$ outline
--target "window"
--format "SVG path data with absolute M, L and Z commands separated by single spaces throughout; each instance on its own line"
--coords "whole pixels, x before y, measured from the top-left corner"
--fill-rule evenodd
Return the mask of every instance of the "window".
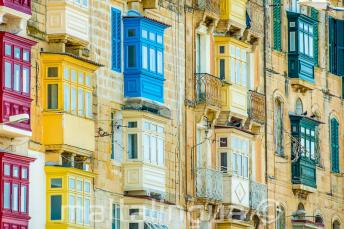
M 225 137 L 224 138 L 220 138 L 220 147 L 227 147 L 228 143 L 227 141 L 229 140 Z
M 154 164 L 162 166 L 164 165 L 164 143 L 165 145 L 164 136 L 164 128 L 161 126 L 151 122 L 145 121 L 144 123 L 144 127 L 145 131 L 143 137 L 144 144 L 143 155 L 144 161 Z
M 5 87 L 8 88 L 12 88 L 12 64 L 9 62 L 5 61 Z
M 134 45 L 129 45 L 128 48 L 128 68 L 135 68 L 136 66 L 136 46 Z
M 297 99 L 295 107 L 295 113 L 298 115 L 302 115 L 303 111 L 303 105 L 301 99 Z
M 312 57 L 314 56 L 313 49 L 313 25 L 299 21 L 299 52 L 306 55 L 310 57 Z
M 62 178 L 52 178 L 50 181 L 50 187 L 53 188 L 62 188 Z
M 17 184 L 12 184 L 12 197 L 11 195 L 12 201 L 12 210 L 14 211 L 18 211 L 19 201 L 19 185 Z
M 129 229 L 139 229 L 139 224 L 137 223 L 129 223 Z
M 78 224 L 82 224 L 83 220 L 82 211 L 83 213 L 82 199 L 83 198 L 78 196 L 76 200 L 76 223 Z
M 10 176 L 11 174 L 11 166 L 8 164 L 4 164 L 4 175 L 6 176 Z
M 58 107 L 58 84 L 48 84 L 48 99 L 47 97 L 48 103 L 48 109 L 57 109 Z
M 128 122 L 128 128 L 137 128 L 137 122 Z
M 219 78 L 222 80 L 226 79 L 225 78 L 225 70 L 226 72 L 225 63 L 225 59 L 220 59 L 219 66 Z
M 20 200 L 21 205 L 20 210 L 22 213 L 26 213 L 27 211 L 27 194 L 28 196 L 27 190 L 27 186 L 23 185 L 21 187 L 21 202 Z
M 62 215 L 61 211 L 62 207 L 62 196 L 60 195 L 52 195 L 54 196 L 50 196 L 50 219 L 53 220 L 60 220 L 62 219 Z
M 84 116 L 84 90 L 82 89 L 78 89 L 78 115 L 80 116 Z
M 84 204 L 84 223 L 88 225 L 90 224 L 90 199 L 86 199 L 85 197 Z
M 90 183 L 89 181 L 85 181 L 84 184 L 84 189 L 85 193 L 89 193 L 88 194 L 91 192 L 91 188 Z
M 156 70 L 156 58 L 155 49 L 150 48 L 150 71 L 155 72 Z
M 11 45 L 5 44 L 5 56 L 11 56 L 12 54 L 12 46 Z
M 344 20 L 338 20 L 331 17 L 329 19 L 329 57 L 330 69 L 329 69 L 331 73 L 341 76 L 344 76 L 344 64 L 343 66 L 342 61 L 344 58 L 344 35 L 343 37 L 344 29 Z M 344 96 L 344 89 L 343 91 L 343 98 Z
M 119 72 L 121 71 L 121 49 L 122 41 L 121 43 L 122 38 L 121 31 L 121 22 L 122 20 L 121 11 L 117 9 L 113 8 L 111 8 L 111 25 L 112 31 L 111 29 L 112 41 L 112 70 Z
M 75 188 L 75 179 L 71 177 L 69 179 L 69 188 L 70 190 L 74 190 Z
M 76 114 L 77 112 L 77 89 L 73 87 L 71 89 L 71 113 Z
M 23 60 L 27 62 L 30 61 L 30 52 L 28 50 L 24 50 L 23 53 Z
M 282 35 L 281 14 L 281 9 L 282 3 L 281 5 L 281 0 L 273 0 L 273 6 L 274 4 L 273 11 L 273 46 L 274 50 L 281 51 L 282 49 Z
M 161 74 L 163 74 L 163 60 L 162 53 L 163 52 L 159 51 L 157 53 L 157 72 Z
M 76 220 L 75 213 L 75 197 L 74 195 L 70 195 L 69 198 L 69 222 L 74 223 L 75 223 L 75 218 Z
M 121 225 L 120 216 L 120 206 L 117 204 L 113 204 L 112 207 L 112 229 L 120 229 L 120 223 Z
M 228 162 L 227 153 L 222 153 L 220 154 L 221 170 L 223 172 L 227 172 L 228 170 Z
M 14 165 L 13 168 L 13 174 L 12 172 L 13 176 L 13 177 L 18 178 L 19 176 L 19 167 Z
M 219 46 L 219 52 L 220 54 L 224 54 L 225 52 L 225 46 Z
M 148 69 L 148 51 L 147 46 L 144 46 L 143 44 L 142 49 L 142 68 L 144 69 Z
M 285 221 L 285 217 L 286 217 L 284 208 L 281 206 L 279 206 L 276 210 L 276 229 L 285 229 L 286 227 Z
M 300 5 L 298 0 L 290 0 L 290 5 L 289 10 L 293 12 L 299 13 L 300 11 Z
M 21 57 L 21 49 L 17 47 L 15 47 L 14 50 L 14 58 L 16 59 L 20 59 Z
M 14 90 L 19 92 L 20 90 L 20 86 L 21 72 L 20 74 L 21 68 L 20 70 L 20 65 L 16 64 L 14 64 L 14 84 L 13 88 Z
M 83 181 L 78 179 L 76 183 L 76 188 L 78 192 L 82 192 L 83 185 Z
M 330 135 L 331 153 L 331 171 L 335 173 L 339 173 L 340 172 L 339 165 L 339 125 L 338 121 L 334 118 L 332 118 L 330 122 L 331 124 L 330 128 L 331 130 Z
M 245 88 L 247 85 L 247 65 L 246 50 L 239 47 L 232 45 L 231 44 L 230 49 L 230 59 L 231 65 L 230 63 L 231 69 L 231 79 L 232 83 L 244 86 Z
M 64 84 L 64 109 L 65 111 L 69 111 L 70 109 L 70 86 L 68 84 Z
M 231 137 L 231 160 L 232 165 L 231 167 L 233 176 L 234 175 L 239 176 L 244 178 L 248 178 L 248 165 L 249 145 L 249 141 L 235 136 Z
M 29 69 L 24 67 L 23 70 L 23 87 L 22 91 L 25 93 L 29 93 L 30 91 L 30 80 Z
M 335 220 L 332 224 L 332 229 L 340 229 L 340 222 L 337 220 Z
M 131 159 L 137 159 L 137 134 L 128 134 L 128 154 L 129 152 L 128 158 Z
M 47 76 L 50 77 L 58 77 L 58 67 L 48 67 L 48 72 Z
M 136 35 L 136 29 L 128 29 L 128 37 L 135 37 Z
M 282 155 L 284 154 L 284 143 L 283 120 L 283 106 L 280 100 L 276 98 L 275 103 L 274 122 L 275 148 L 277 154 Z
M 22 167 L 21 172 L 21 178 L 24 179 L 28 179 L 28 169 L 24 167 Z
M 3 205 L 4 209 L 9 209 L 11 208 L 10 204 L 11 196 L 11 184 L 8 182 L 4 182 L 4 186 L 3 199 Z

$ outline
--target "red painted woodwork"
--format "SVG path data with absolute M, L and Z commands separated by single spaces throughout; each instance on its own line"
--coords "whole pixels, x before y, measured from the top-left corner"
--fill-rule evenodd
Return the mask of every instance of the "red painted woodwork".
M 5 6 L 21 12 L 31 15 L 31 0 L 0 0 L 0 6 Z
M 1 64 L 0 62 L 1 71 L 0 84 L 1 82 L 0 93 L 0 122 L 5 122 L 9 120 L 9 117 L 13 115 L 26 113 L 30 115 L 31 102 L 30 93 L 31 85 L 30 81 L 31 75 L 31 47 L 37 43 L 30 40 L 10 33 L 4 32 L 0 32 L 0 48 Z M 11 65 L 11 71 L 12 75 L 11 82 L 11 88 L 5 87 L 5 64 Z M 14 72 L 15 66 L 20 66 L 20 75 L 19 91 L 14 90 Z M 23 122 L 9 125 L 26 130 L 31 131 L 30 120 Z M 28 70 L 28 81 L 29 89 L 27 94 L 22 86 L 24 86 L 23 81 L 24 83 L 23 70 Z M 11 55 L 5 53 L 5 47 L 11 47 Z M 20 50 L 19 58 L 16 58 L 14 50 Z
M 36 159 L 32 158 L 8 153 L 0 152 L 0 195 L 0 229 L 27 229 L 29 220 L 30 219 L 29 214 L 29 169 L 30 163 Z M 18 202 L 18 212 L 11 209 L 4 209 L 4 183 L 10 183 L 12 188 L 12 184 L 17 184 L 19 189 Z M 22 196 L 21 189 L 22 186 L 26 186 L 26 212 L 21 212 L 21 194 Z M 5 165 L 10 166 L 10 175 L 5 175 Z M 18 168 L 18 177 L 14 176 L 13 170 L 14 166 Z M 22 170 L 27 168 L 27 174 L 26 178 L 22 176 Z M 12 209 L 12 196 L 11 194 L 10 204 Z

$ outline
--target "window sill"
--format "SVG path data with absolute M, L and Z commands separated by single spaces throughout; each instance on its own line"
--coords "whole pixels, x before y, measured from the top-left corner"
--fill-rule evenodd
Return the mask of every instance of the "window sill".
M 340 172 L 332 172 L 331 170 L 331 175 L 333 175 L 337 177 L 343 177 L 344 175 L 344 173 Z
M 276 152 L 275 151 L 275 156 L 280 157 L 278 158 L 283 158 L 283 159 L 287 160 L 290 158 L 288 156 L 284 154 L 280 154 Z

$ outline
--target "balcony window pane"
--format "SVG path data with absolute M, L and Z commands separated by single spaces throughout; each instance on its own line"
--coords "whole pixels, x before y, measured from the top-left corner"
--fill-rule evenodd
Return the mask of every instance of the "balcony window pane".
M 82 192 L 82 188 L 83 184 L 82 180 L 77 180 L 76 186 L 77 184 L 76 188 L 77 186 L 77 191 L 80 192 Z
M 158 73 L 162 74 L 163 72 L 163 58 L 162 53 L 163 52 L 159 51 L 157 53 L 157 69 Z
M 29 51 L 25 50 L 23 50 L 23 60 L 27 62 L 30 60 L 30 55 Z
M 241 65 L 240 60 L 237 59 L 236 62 L 236 81 L 234 81 L 238 84 L 241 84 Z
M 129 45 L 128 48 L 128 66 L 129 68 L 133 68 L 136 67 L 136 46 L 134 45 Z
M 219 52 L 220 54 L 224 54 L 225 52 L 225 46 L 219 46 Z
M 224 78 L 225 80 L 225 61 L 224 59 L 220 59 L 219 66 L 219 78 L 223 80 Z
M 143 38 L 147 38 L 148 37 L 148 33 L 147 30 L 142 30 L 142 36 Z
M 18 178 L 19 176 L 19 167 L 17 166 L 13 166 L 13 177 Z
M 83 219 L 82 214 L 83 211 L 82 206 L 82 197 L 77 197 L 77 201 L 76 208 L 77 206 L 76 213 L 76 220 L 77 224 L 82 224 L 82 217 Z
M 24 167 L 22 167 L 21 172 L 21 178 L 24 179 L 28 179 L 28 169 Z
M 136 35 L 136 29 L 128 29 L 128 37 L 135 37 Z
M 22 185 L 21 188 L 21 205 L 20 210 L 22 213 L 26 213 L 27 211 L 27 186 Z
M 12 64 L 8 62 L 5 62 L 5 87 L 8 88 L 12 88 Z
M 20 91 L 20 71 L 21 71 L 20 69 L 20 65 L 15 64 L 14 67 L 14 85 L 13 89 L 16 91 Z
M 158 138 L 157 142 L 158 158 L 158 164 L 162 166 L 163 164 L 164 166 L 164 140 L 160 138 Z
M 128 134 L 128 155 L 129 153 L 128 158 L 131 159 L 137 159 L 137 134 Z
M 74 190 L 75 188 L 75 179 L 73 178 L 69 178 L 69 188 L 70 190 Z
M 61 210 L 62 208 L 62 196 L 60 195 L 54 195 L 50 197 L 51 206 L 50 207 L 50 219 L 53 220 L 61 220 L 62 218 Z
M 80 84 L 84 84 L 84 74 L 81 72 L 80 71 L 78 78 L 78 83 Z
M 29 73 L 29 69 L 24 67 L 23 70 L 23 92 L 28 94 L 30 91 L 30 82 Z
M 160 126 L 157 127 L 157 131 L 159 134 L 163 134 L 164 132 L 164 127 Z
M 73 114 L 76 114 L 77 108 L 77 89 L 73 87 L 71 89 L 71 110 Z
M 238 170 L 238 175 L 241 176 L 243 175 L 242 170 L 242 155 L 237 155 L 237 162 L 238 168 L 237 166 Z
M 149 34 L 149 39 L 153 41 L 155 41 L 156 37 L 155 39 L 155 33 L 151 32 Z
M 86 84 L 87 86 L 91 86 L 91 76 L 90 75 L 86 75 Z
M 235 83 L 235 76 L 236 78 L 235 73 L 235 69 L 236 71 L 235 66 L 235 59 L 233 58 L 231 58 L 231 82 L 234 83 Z
M 91 92 L 86 92 L 86 116 L 88 117 L 92 117 L 92 97 Z
M 146 46 L 142 46 L 142 68 L 144 69 L 148 69 L 148 50 Z
M 90 225 L 90 199 L 85 199 L 84 202 L 84 223 L 88 225 L 89 223 Z
M 10 176 L 11 172 L 11 170 L 10 172 L 11 168 L 9 164 L 4 164 L 4 175 L 6 176 Z
M 18 184 L 13 184 L 12 187 L 12 210 L 14 211 L 18 211 L 19 197 L 19 188 Z
M 299 51 L 300 53 L 304 53 L 304 36 L 303 32 L 299 32 Z
M 47 97 L 48 101 L 48 109 L 57 109 L 58 107 L 58 84 L 49 84 L 48 87 L 48 99 Z
M 315 157 L 315 142 L 311 141 L 310 149 L 310 153 L 311 159 L 313 159 L 314 161 Z
M 242 82 L 241 80 L 242 86 L 246 87 L 247 85 L 247 64 L 243 62 L 242 65 Z
M 309 37 L 306 33 L 304 36 L 306 37 L 304 37 L 305 45 L 304 43 L 305 51 L 304 53 L 307 55 L 309 55 Z
M 150 130 L 150 123 L 148 122 L 144 122 L 144 129 L 146 130 Z
M 151 48 L 150 49 L 150 71 L 151 71 L 155 72 L 156 70 L 156 57 L 155 50 Z
M 146 134 L 144 134 L 144 159 L 146 162 L 150 162 L 150 136 Z
M 128 128 L 137 128 L 137 122 L 135 121 L 130 121 L 132 122 L 128 122 Z
M 88 7 L 88 0 L 82 0 L 82 4 L 84 7 Z
M 58 77 L 58 67 L 48 67 L 48 77 L 54 78 Z
M 314 51 L 313 50 L 313 37 L 311 36 L 309 36 L 309 56 L 312 57 L 314 56 L 314 52 L 313 54 Z
M 91 185 L 89 181 L 85 181 L 84 184 L 84 192 L 86 193 L 90 193 L 91 191 Z
M 77 74 L 75 70 L 71 70 L 71 78 L 73 82 L 76 82 L 77 80 Z
M 20 59 L 21 53 L 20 48 L 15 47 L 14 50 L 14 56 L 16 59 Z
M 157 164 L 157 138 L 153 136 L 152 135 L 150 139 L 150 143 L 151 159 L 151 163 L 156 164 Z
M 4 182 L 4 186 L 3 199 L 3 205 L 4 209 L 10 209 L 10 186 L 11 186 L 9 182 Z
M 248 157 L 244 156 L 243 157 L 243 176 L 246 178 L 248 178 Z
M 64 84 L 64 95 L 63 93 L 64 99 L 64 110 L 68 112 L 70 111 L 70 86 L 68 84 Z
M 221 153 L 220 155 L 221 171 L 223 172 L 227 172 L 228 168 L 228 166 L 227 153 Z
M 52 178 L 50 181 L 50 187 L 53 188 L 62 188 L 62 178 Z
M 228 143 L 228 140 L 225 136 L 224 138 L 220 138 L 220 144 L 219 142 L 220 146 L 221 147 L 227 147 Z
M 78 92 L 78 114 L 82 116 L 84 115 L 84 91 L 81 89 L 79 89 Z
M 12 46 L 8 44 L 5 44 L 5 56 L 11 56 L 12 54 Z
M 137 223 L 129 223 L 129 229 L 139 229 L 139 224 Z
M 237 175 L 238 173 L 237 159 L 237 155 L 236 153 L 232 153 L 232 169 L 233 175 Z
M 157 43 L 162 44 L 163 39 L 161 35 L 157 35 Z
M 74 223 L 75 223 L 75 196 L 71 195 L 69 197 L 69 222 Z
M 295 41 L 296 37 L 296 33 L 293 31 L 294 32 L 290 32 L 290 50 L 291 52 L 296 51 L 296 39 Z

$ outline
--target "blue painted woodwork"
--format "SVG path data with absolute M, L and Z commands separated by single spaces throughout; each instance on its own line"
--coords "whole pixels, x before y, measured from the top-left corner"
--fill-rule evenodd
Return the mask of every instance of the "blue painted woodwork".
M 124 97 L 139 97 L 162 103 L 164 102 L 164 31 L 168 26 L 164 24 L 142 16 L 128 16 L 123 17 L 124 31 Z
M 315 84 L 314 77 L 314 68 L 316 55 L 314 55 L 314 51 L 318 51 L 314 49 L 314 36 L 317 36 L 314 29 L 317 25 L 317 21 L 312 18 L 302 14 L 293 12 L 287 12 L 288 20 L 288 34 L 289 40 L 288 45 L 288 76 L 291 78 L 299 78 Z M 308 33 L 307 36 L 313 37 L 305 41 L 301 35 L 301 34 Z M 312 30 L 305 30 L 301 27 L 305 25 L 312 27 Z M 307 45 L 307 50 L 313 50 L 308 55 L 303 51 Z M 303 42 L 299 41 L 303 39 Z
M 316 177 L 316 165 L 317 157 L 316 159 L 317 152 L 316 141 L 318 140 L 317 133 L 316 129 L 320 123 L 320 122 L 314 119 L 301 115 L 297 115 L 291 114 L 290 117 L 292 131 L 291 132 L 293 139 L 291 147 L 292 163 L 292 184 L 302 184 L 310 187 L 317 188 Z
M 122 56 L 121 52 L 122 52 L 121 48 L 122 42 L 121 43 L 122 38 L 121 29 L 121 21 L 122 23 L 121 16 L 121 11 L 115 8 L 111 8 L 111 39 L 112 45 L 111 60 L 112 70 L 119 72 L 121 72 L 121 65 L 122 61 L 121 56 Z

